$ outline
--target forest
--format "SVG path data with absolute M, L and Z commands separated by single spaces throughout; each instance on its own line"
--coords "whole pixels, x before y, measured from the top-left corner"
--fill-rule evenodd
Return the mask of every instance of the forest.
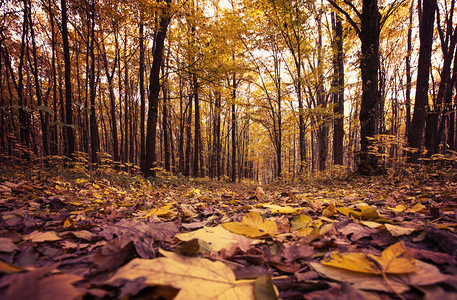
M 50 163 L 70 158 L 96 165 L 114 164 L 128 172 L 142 172 L 146 177 L 164 173 L 238 181 L 245 179 L 268 183 L 277 179 L 292 180 L 300 176 L 335 169 L 355 170 L 362 174 L 377 174 L 390 167 L 410 162 L 429 160 L 452 160 L 455 156 L 456 145 L 454 89 L 457 83 L 455 9 L 455 1 L 347 1 L 183 1 L 129 1 L 120 3 L 115 1 L 8 1 L 2 4 L 0 79 L 1 122 L 0 150 L 3 161 L 26 156 L 34 156 Z
M 154 0 L 12 0 L 0 2 L 0 299 L 405 299 L 456 299 L 457 291 L 457 0 Z

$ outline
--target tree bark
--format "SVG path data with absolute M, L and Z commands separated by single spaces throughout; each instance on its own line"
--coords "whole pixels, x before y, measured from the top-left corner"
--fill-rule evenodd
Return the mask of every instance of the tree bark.
M 234 182 L 236 181 L 236 167 L 237 163 L 236 156 L 237 145 L 236 140 L 236 102 L 235 104 L 236 96 L 236 76 L 234 75 L 233 74 L 232 91 L 231 115 L 231 145 L 232 149 L 231 158 L 231 181 Z
M 90 69 L 90 80 L 89 84 L 90 96 L 90 111 L 89 120 L 91 148 L 91 162 L 95 165 L 98 161 L 98 152 L 100 152 L 100 147 L 98 127 L 96 106 L 95 102 L 96 96 L 95 67 L 95 50 L 94 52 L 95 44 L 95 0 L 92 0 L 91 4 L 92 8 L 90 13 L 91 15 L 90 32 L 91 36 L 89 49 L 90 55 L 91 64 Z
M 379 57 L 380 14 L 378 8 L 378 4 L 377 0 L 363 0 L 363 8 L 361 18 L 361 28 L 360 32 L 361 46 L 361 60 L 360 65 L 362 81 L 362 94 L 361 107 L 359 116 L 360 126 L 360 159 L 358 167 L 358 172 L 363 175 L 370 175 L 377 172 L 377 157 L 370 153 L 370 139 L 380 132 L 378 132 L 379 125 L 378 122 L 380 112 L 378 111 L 379 105 L 378 81 Z
M 64 61 L 65 97 L 65 130 L 66 134 L 67 150 L 66 154 L 69 158 L 72 156 L 75 150 L 75 137 L 73 128 L 72 105 L 71 77 L 71 66 L 69 44 L 68 36 L 67 19 L 67 5 L 66 0 L 61 0 L 62 18 L 62 37 L 64 57 Z
M 145 170 L 143 164 L 145 161 L 146 152 L 145 154 L 145 108 L 146 104 L 145 89 L 145 81 L 144 77 L 145 69 L 145 57 L 144 34 L 144 28 L 143 15 L 140 11 L 139 34 L 139 82 L 140 104 L 140 169 Z
M 333 88 L 334 122 L 333 141 L 333 159 L 335 165 L 343 165 L 344 161 L 344 83 L 344 67 L 343 32 L 342 22 L 340 17 L 332 13 L 332 19 L 334 35 L 334 48 L 333 65 L 334 69 Z
M 413 163 L 417 163 L 423 146 L 422 141 L 423 137 L 427 111 L 429 111 L 428 96 L 430 70 L 433 39 L 433 32 L 435 12 L 437 5 L 436 0 L 423 0 L 423 7 L 419 6 L 419 18 L 420 22 L 419 26 L 420 42 L 417 79 L 414 112 L 408 137 L 408 143 L 409 147 L 417 149 L 417 151 L 410 153 L 409 162 Z
M 411 126 L 411 88 L 412 84 L 411 67 L 412 42 L 412 35 L 413 17 L 413 13 L 414 1 L 411 1 L 409 12 L 409 25 L 407 39 L 407 45 L 406 68 L 406 93 L 405 97 L 406 115 L 406 125 L 405 136 L 407 139 Z
M 154 169 L 157 163 L 156 158 L 156 141 L 158 110 L 160 86 L 160 69 L 163 60 L 164 44 L 168 27 L 171 17 L 168 11 L 164 11 L 161 17 L 158 30 L 155 37 L 155 45 L 153 53 L 153 62 L 151 68 L 150 74 L 149 95 L 148 99 L 149 105 L 147 128 L 146 149 L 145 166 L 143 172 L 145 176 L 150 176 L 155 177 L 156 173 Z M 168 9 L 171 3 L 171 0 L 165 0 Z
M 194 148 L 193 171 L 193 177 L 200 177 L 199 168 L 199 159 L 202 154 L 200 148 L 201 142 L 200 144 L 201 138 L 200 108 L 199 97 L 199 85 L 198 80 L 195 74 L 192 75 L 193 79 L 193 95 L 195 106 L 195 126 Z
M 162 66 L 162 71 L 163 75 L 165 78 L 164 83 L 162 88 L 163 96 L 163 114 L 162 118 L 163 138 L 164 155 L 165 165 L 165 170 L 169 172 L 170 170 L 171 172 L 170 161 L 170 144 L 168 120 L 168 111 L 169 107 L 168 98 L 169 97 L 168 92 L 168 83 L 167 78 L 165 72 L 165 65 Z
M 102 42 L 103 51 L 103 55 L 104 67 L 108 83 L 109 95 L 110 99 L 111 129 L 111 133 L 113 149 L 113 159 L 115 162 L 119 161 L 119 151 L 117 127 L 116 103 L 116 99 L 113 80 L 115 69 L 116 71 L 117 61 L 118 58 L 116 54 L 115 61 L 113 64 L 113 69 L 111 74 L 108 67 L 108 62 L 106 50 L 104 45 Z

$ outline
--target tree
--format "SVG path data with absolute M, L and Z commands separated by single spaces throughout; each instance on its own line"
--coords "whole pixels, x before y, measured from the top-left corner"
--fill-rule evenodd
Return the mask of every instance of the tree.
M 328 0 L 331 5 L 332 5 L 344 15 L 356 32 L 361 42 L 361 52 L 360 65 L 362 84 L 362 88 L 361 107 L 359 116 L 360 126 L 360 151 L 358 169 L 359 174 L 369 175 L 377 172 L 378 168 L 377 163 L 377 157 L 372 153 L 370 153 L 371 145 L 370 141 L 375 135 L 379 133 L 379 122 L 383 112 L 378 110 L 382 107 L 379 95 L 378 77 L 379 65 L 379 38 L 382 27 L 385 22 L 405 0 L 394 1 L 387 10 L 383 17 L 380 13 L 377 0 L 363 0 L 361 13 L 351 1 L 345 0 L 343 2 L 350 7 L 360 20 L 360 28 L 352 18 L 348 12 L 343 9 L 334 1 Z
M 343 165 L 344 151 L 343 142 L 344 144 L 344 64 L 343 41 L 343 29 L 341 17 L 332 12 L 332 27 L 334 35 L 333 40 L 333 67 L 334 71 L 332 85 L 333 92 L 332 94 L 333 100 L 334 114 L 333 147 L 333 156 L 334 164 L 339 165 Z
M 65 122 L 66 142 L 67 148 L 66 155 L 71 157 L 75 150 L 75 137 L 73 129 L 72 105 L 71 76 L 71 66 L 69 44 L 68 34 L 67 19 L 67 5 L 66 0 L 61 0 L 62 16 L 62 37 L 64 57 L 64 61 L 65 69 L 64 73 L 65 81 Z
M 423 136 L 426 119 L 426 115 L 429 110 L 428 95 L 431 61 L 433 38 L 433 33 L 435 13 L 437 5 L 436 0 L 424 0 L 422 5 L 418 5 L 419 19 L 419 23 L 420 45 L 418 67 L 415 101 L 413 119 L 412 117 L 411 127 L 408 134 L 408 146 L 417 150 L 409 155 L 409 161 L 417 164 L 423 144 Z
M 167 30 L 171 19 L 171 15 L 169 8 L 171 4 L 171 0 L 165 0 L 166 6 L 162 11 L 158 28 L 155 33 L 153 51 L 152 56 L 153 60 L 150 72 L 149 91 L 148 99 L 149 105 L 147 127 L 146 150 L 145 164 L 144 165 L 143 172 L 145 176 L 156 176 L 155 168 L 157 163 L 156 156 L 157 128 L 159 96 L 160 90 L 160 70 L 163 60 L 164 46 Z

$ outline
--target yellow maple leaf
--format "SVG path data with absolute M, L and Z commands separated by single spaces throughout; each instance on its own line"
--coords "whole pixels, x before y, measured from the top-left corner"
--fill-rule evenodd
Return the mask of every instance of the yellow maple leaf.
M 250 237 L 257 238 L 264 237 L 273 236 L 278 234 L 277 224 L 272 221 L 264 221 L 259 213 L 252 211 L 243 217 L 242 222 L 233 222 L 223 223 L 222 226 L 228 230 L 232 232 Z
M 382 252 L 380 258 L 374 255 L 361 253 L 340 253 L 334 252 L 326 259 L 322 260 L 321 264 L 357 272 L 375 274 L 402 274 L 415 272 L 419 269 L 415 266 L 415 261 L 413 257 L 406 248 L 403 242 L 399 242 L 389 247 Z
M 153 209 L 143 217 L 146 218 L 147 218 L 151 216 L 152 215 L 161 216 L 163 217 L 168 215 L 175 210 L 172 208 L 172 204 L 168 204 L 170 205 L 161 206 L 163 207 Z

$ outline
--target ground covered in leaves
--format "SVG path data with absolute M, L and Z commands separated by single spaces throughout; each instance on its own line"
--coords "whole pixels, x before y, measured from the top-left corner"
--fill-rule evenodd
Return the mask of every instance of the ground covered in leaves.
M 350 177 L 343 180 L 309 181 L 263 186 L 211 182 L 207 180 L 191 181 L 173 177 L 152 182 L 110 169 L 89 172 L 81 170 L 9 165 L 0 168 L 0 298 L 9 299 L 279 299 L 457 299 L 457 293 L 457 181 L 452 172 L 414 172 L 370 178 Z

